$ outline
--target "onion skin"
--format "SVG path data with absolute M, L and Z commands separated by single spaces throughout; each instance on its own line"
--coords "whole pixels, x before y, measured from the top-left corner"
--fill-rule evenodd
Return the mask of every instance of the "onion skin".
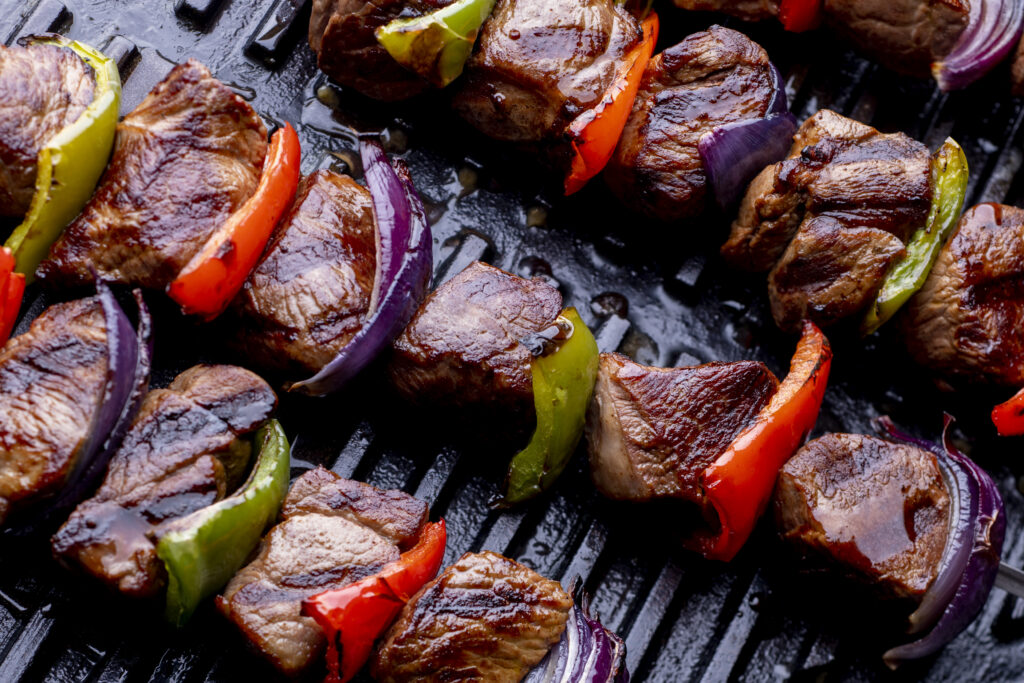
M 932 65 L 932 73 L 941 90 L 947 92 L 964 88 L 976 81 L 1005 59 L 1018 43 L 1024 30 L 1024 4 L 1019 0 L 971 0 L 969 22 L 949 55 Z
M 311 378 L 290 385 L 287 390 L 321 397 L 338 390 L 354 377 L 394 340 L 408 323 L 428 291 L 433 267 L 432 236 L 423 206 L 404 164 L 391 165 L 382 147 L 375 141 L 362 139 L 360 148 L 367 184 L 371 194 L 377 233 L 377 266 L 369 313 L 361 328 L 335 358 Z
M 1005 533 L 1005 510 L 997 487 L 986 472 L 954 447 L 947 432 L 954 419 L 946 414 L 942 448 L 901 433 L 887 416 L 879 419 L 882 430 L 891 438 L 923 448 L 935 454 L 954 503 L 954 512 L 949 537 L 936 579 L 925 595 L 917 610 L 910 617 L 910 633 L 926 632 L 920 639 L 889 649 L 882 658 L 892 670 L 902 662 L 926 657 L 936 652 L 952 640 L 971 623 L 983 607 L 994 584 L 1000 560 Z

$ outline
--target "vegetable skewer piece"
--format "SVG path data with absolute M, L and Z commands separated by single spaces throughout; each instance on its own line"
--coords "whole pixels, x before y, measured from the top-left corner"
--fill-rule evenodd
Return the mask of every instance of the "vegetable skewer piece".
M 1013 436 L 1024 435 L 1024 388 L 1009 400 L 996 406 L 992 411 L 991 418 L 1000 436 Z

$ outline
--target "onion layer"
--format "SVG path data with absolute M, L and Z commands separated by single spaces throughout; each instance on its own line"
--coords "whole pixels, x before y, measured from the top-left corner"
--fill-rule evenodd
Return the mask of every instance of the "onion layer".
M 984 75 L 1003 60 L 1018 43 L 1024 30 L 1024 4 L 1019 0 L 971 0 L 968 24 L 950 53 L 942 60 L 932 65 L 932 73 L 941 90 L 948 92 L 966 87 Z
M 925 633 L 920 639 L 893 648 L 885 653 L 884 659 L 889 668 L 896 668 L 901 662 L 925 657 L 941 649 L 969 625 L 981 610 L 994 584 L 1000 560 L 1005 532 L 1005 512 L 1000 494 L 992 479 L 986 472 L 953 446 L 947 432 L 954 419 L 946 414 L 942 447 L 911 437 L 899 431 L 888 417 L 879 420 L 883 429 L 891 438 L 923 448 L 935 454 L 953 503 L 949 536 L 936 578 L 910 619 L 910 634 Z
M 400 162 L 393 168 L 379 142 L 363 139 L 360 148 L 367 186 L 370 191 L 377 230 L 377 254 L 375 279 L 368 316 L 361 328 L 335 358 L 311 378 L 290 385 L 287 390 L 320 396 L 336 391 L 355 376 L 381 352 L 406 326 L 428 291 L 432 272 L 432 236 L 422 203 L 414 187 L 407 168 Z

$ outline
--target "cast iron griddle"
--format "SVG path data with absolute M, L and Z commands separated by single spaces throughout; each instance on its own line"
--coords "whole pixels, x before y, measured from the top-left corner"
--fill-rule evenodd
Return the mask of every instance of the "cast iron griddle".
M 728 219 L 711 217 L 689 226 L 653 226 L 620 208 L 598 182 L 567 201 L 530 159 L 483 138 L 453 116 L 444 93 L 383 107 L 326 84 L 305 41 L 309 0 L 0 0 L 0 37 L 8 44 L 25 34 L 54 29 L 104 48 L 119 60 L 125 85 L 123 111 L 133 108 L 174 62 L 196 57 L 248 99 L 270 125 L 286 119 L 299 125 L 304 169 L 357 167 L 354 131 L 382 131 L 389 150 L 406 158 L 432 217 L 439 280 L 478 257 L 516 273 L 551 277 L 598 333 L 603 350 L 619 350 L 645 363 L 666 365 L 749 358 L 762 360 L 783 376 L 795 341 L 775 331 L 767 308 L 763 276 L 749 277 L 727 270 L 716 256 Z M 898 680 L 1020 680 L 1024 675 L 1024 604 L 996 589 L 974 625 L 937 657 L 889 675 L 879 661 L 885 630 L 900 627 L 872 605 L 858 605 L 840 585 L 797 577 L 766 520 L 739 557 L 729 565 L 712 564 L 678 550 L 667 534 L 677 518 L 671 508 L 632 510 L 601 501 L 590 485 L 582 451 L 551 493 L 513 512 L 490 509 L 504 466 L 518 445 L 445 415 L 423 416 L 390 395 L 379 369 L 370 369 L 356 386 L 327 401 L 283 396 L 280 419 L 295 443 L 293 475 L 316 463 L 382 487 L 399 487 L 426 500 L 449 524 L 448 564 L 468 550 L 489 549 L 505 553 L 558 580 L 581 574 L 606 625 L 625 637 L 635 681 Z M 248 652 L 236 631 L 207 604 L 180 633 L 161 624 L 158 606 L 130 604 L 59 568 L 50 558 L 44 538 L 0 547 L 0 681 L 233 681 L 274 679 L 272 670 Z M 1001 69 L 966 93 L 942 96 L 927 82 L 899 78 L 841 48 L 828 34 L 794 37 L 773 26 L 736 26 L 763 44 L 786 76 L 794 111 L 801 119 L 826 106 L 887 131 L 902 130 L 935 148 L 950 133 L 965 147 L 973 171 L 968 204 L 984 201 L 1022 202 L 1021 102 L 1007 97 L 1006 72 Z M 893 324 L 868 343 L 833 334 L 836 362 L 818 429 L 872 432 L 871 419 L 884 412 L 922 436 L 936 437 L 945 409 L 959 416 L 964 447 L 995 475 L 1007 502 L 1006 562 L 1024 565 L 1024 499 L 1019 490 L 1021 440 L 996 440 L 984 414 L 1000 394 L 942 394 L 908 362 Z M 217 344 L 226 329 L 194 327 L 149 295 L 157 313 L 155 386 L 199 360 L 232 360 Z M 712 23 L 713 17 L 687 14 L 661 2 L 663 46 Z M 28 319 L 51 301 L 33 289 L 27 294 Z

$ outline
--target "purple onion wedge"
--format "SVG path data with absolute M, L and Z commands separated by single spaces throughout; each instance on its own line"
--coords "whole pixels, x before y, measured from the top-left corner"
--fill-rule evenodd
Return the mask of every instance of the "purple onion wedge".
M 796 118 L 789 111 L 782 77 L 776 66 L 771 64 L 773 96 L 765 115 L 762 119 L 748 119 L 719 126 L 701 137 L 698 143 L 698 149 L 717 202 L 724 211 L 739 201 L 751 181 L 764 168 L 784 158 L 792 145 L 792 139 L 798 127 Z
M 573 603 L 562 639 L 548 653 L 546 657 L 523 679 L 523 683 L 628 683 L 629 677 L 625 660 L 626 651 L 624 643 L 618 636 L 604 628 L 598 619 L 591 615 L 588 597 L 582 588 L 582 583 L 578 577 L 573 580 L 570 590 L 573 596 Z
M 969 22 L 948 56 L 932 65 L 932 73 L 941 90 L 947 92 L 964 88 L 976 81 L 1002 61 L 1018 43 L 1024 30 L 1024 4 L 1019 0 L 971 0 Z
M 428 291 L 432 272 L 432 236 L 422 203 L 414 187 L 406 167 L 400 162 L 393 167 L 378 142 L 362 139 L 360 143 L 361 156 L 371 197 L 377 230 L 377 259 L 375 279 L 368 316 L 362 327 L 343 349 L 313 377 L 290 385 L 287 390 L 320 396 L 336 391 L 356 375 L 380 353 L 404 329 Z
M 895 668 L 902 662 L 925 657 L 941 649 L 969 625 L 981 610 L 994 584 L 1000 560 L 1005 532 L 1005 512 L 999 491 L 987 473 L 952 445 L 947 431 L 954 420 L 946 414 L 942 447 L 912 437 L 899 431 L 889 418 L 883 416 L 878 422 L 890 438 L 917 446 L 935 453 L 952 501 L 949 535 L 936 579 L 910 618 L 910 634 L 923 634 L 918 640 L 892 648 L 883 655 L 889 668 Z

